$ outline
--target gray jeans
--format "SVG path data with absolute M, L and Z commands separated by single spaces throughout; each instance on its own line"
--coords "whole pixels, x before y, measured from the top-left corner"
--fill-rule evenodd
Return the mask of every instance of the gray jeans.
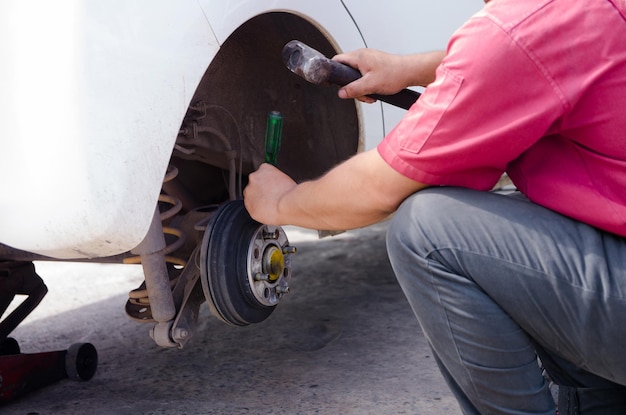
M 577 222 L 532 203 L 523 198 L 457 188 L 432 188 L 417 193 L 406 200 L 395 215 L 388 232 L 388 251 L 395 274 L 431 346 L 442 373 L 465 414 L 555 414 L 555 404 L 537 362 L 538 353 L 556 383 L 574 387 L 572 396 L 582 414 L 626 414 L 626 379 L 626 239 Z

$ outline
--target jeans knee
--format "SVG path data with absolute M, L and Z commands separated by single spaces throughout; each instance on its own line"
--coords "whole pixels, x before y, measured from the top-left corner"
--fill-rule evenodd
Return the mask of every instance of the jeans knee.
M 429 224 L 435 223 L 437 214 L 437 195 L 428 190 L 424 190 L 406 199 L 401 205 L 392 218 L 387 234 L 387 249 L 390 260 L 396 271 L 401 265 L 420 257 L 425 258 L 433 248 L 431 237 L 433 232 Z
M 412 232 L 408 228 L 408 222 L 412 220 L 409 214 L 411 210 L 404 207 L 409 202 L 405 201 L 394 214 L 391 220 L 387 233 L 386 241 L 388 254 L 393 265 L 395 257 L 403 256 L 408 242 L 411 238 L 410 236 Z
M 393 254 L 399 251 L 403 252 L 410 246 L 413 251 L 424 257 L 432 246 L 429 242 L 439 231 L 435 228 L 441 223 L 447 209 L 445 189 L 427 189 L 410 196 L 403 202 L 395 213 L 391 221 L 387 236 L 388 251 Z

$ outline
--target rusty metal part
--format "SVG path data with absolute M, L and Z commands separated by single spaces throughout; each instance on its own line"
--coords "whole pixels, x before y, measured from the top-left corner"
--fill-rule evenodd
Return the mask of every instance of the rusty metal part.
M 178 348 L 183 348 L 185 344 L 189 341 L 196 331 L 200 307 L 205 300 L 201 286 L 198 282 L 200 275 L 200 270 L 198 265 L 199 257 L 199 248 L 196 248 L 190 257 L 189 262 L 180 275 L 172 293 L 172 296 L 177 310 L 177 314 L 169 328 L 169 332 L 158 331 L 157 327 L 151 332 L 151 336 L 158 345 L 169 340 L 165 339 L 159 339 L 160 336 L 164 336 L 176 343 Z
M 146 287 L 150 301 L 151 314 L 157 325 L 167 326 L 172 321 L 176 314 L 176 309 L 172 297 L 170 282 L 164 251 L 166 246 L 159 213 L 158 208 L 156 208 L 149 230 L 143 241 L 131 252 L 140 256 L 145 280 Z M 170 344 L 164 344 L 161 346 L 175 347 L 176 343 L 170 342 Z
M 291 246 L 284 231 L 281 227 L 272 227 L 268 225 L 262 225 L 255 233 L 251 239 L 247 257 L 247 265 L 248 283 L 251 288 L 254 299 L 264 306 L 274 306 L 278 304 L 284 294 L 289 293 L 289 284 L 291 277 L 291 254 L 296 252 L 296 248 Z
M 214 112 L 221 113 L 230 121 L 237 133 L 237 139 L 242 140 L 236 120 L 228 110 L 218 105 L 210 104 L 200 100 L 190 105 L 189 112 L 184 121 L 177 138 L 176 151 L 188 158 L 210 162 L 201 155 L 207 156 L 203 150 L 216 151 L 221 162 L 227 161 L 222 167 L 228 170 L 229 176 L 228 185 L 229 199 L 234 200 L 241 197 L 241 190 L 237 185 L 237 173 L 236 159 L 242 155 L 233 147 L 232 141 L 217 122 L 213 125 L 201 125 L 200 122 Z M 210 164 L 221 165 L 215 159 Z M 219 144 L 215 148 L 215 142 Z
M 159 346 L 183 348 L 196 331 L 200 305 L 206 301 L 212 314 L 228 324 L 245 325 L 261 322 L 268 317 L 284 295 L 290 291 L 288 286 L 291 276 L 291 255 L 296 253 L 296 248 L 289 245 L 286 235 L 282 228 L 263 225 L 251 219 L 240 200 L 227 202 L 215 211 L 209 210 L 202 212 L 204 217 L 209 217 L 208 224 L 200 226 L 204 234 L 201 244 L 194 249 L 173 287 L 162 285 L 151 288 L 152 281 L 146 274 L 146 286 L 150 300 L 149 304 L 155 324 L 150 331 L 150 335 Z M 162 310 L 163 304 L 153 303 L 154 293 L 171 301 L 175 311 L 173 315 L 163 316 L 154 314 Z M 148 252 L 162 245 L 156 243 Z
M 309 82 L 319 85 L 327 85 L 331 84 L 336 85 L 343 86 L 360 78 L 361 74 L 359 71 L 347 65 L 331 60 L 316 50 L 305 44 L 297 40 L 292 40 L 285 45 L 282 52 L 282 57 L 285 64 L 289 70 L 300 76 Z M 418 92 L 407 89 L 405 89 L 395 94 L 389 95 L 371 94 L 370 97 L 404 109 L 410 108 L 420 96 Z
M 135 321 L 164 323 L 172 319 L 176 313 L 170 300 L 171 292 L 161 292 L 165 275 L 170 289 L 174 286 L 180 272 L 175 266 L 182 267 L 186 266 L 186 260 L 182 257 L 173 254 L 185 245 L 187 236 L 183 230 L 170 225 L 183 208 L 183 202 L 176 197 L 163 193 L 159 195 L 158 204 L 148 233 L 142 243 L 132 251 L 136 256 L 124 259 L 124 263 L 141 263 L 143 267 L 145 280 L 140 287 L 131 291 L 125 309 L 128 316 Z M 178 168 L 173 165 L 169 165 L 163 183 L 169 183 L 178 176 Z M 175 237 L 174 242 L 168 244 L 163 234 Z M 155 297 L 151 299 L 151 291 Z M 161 210 L 161 206 L 167 207 Z

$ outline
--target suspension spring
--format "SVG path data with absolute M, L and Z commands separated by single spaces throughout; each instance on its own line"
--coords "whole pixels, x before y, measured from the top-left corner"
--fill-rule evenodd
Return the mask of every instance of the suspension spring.
M 171 255 L 173 253 L 184 245 L 186 241 L 186 235 L 181 229 L 163 225 L 163 232 L 164 234 L 176 237 L 175 241 L 164 248 L 162 252 L 165 256 L 165 259 L 167 263 L 184 267 L 186 264 L 186 260 L 182 258 Z M 172 218 L 182 210 L 182 202 L 178 198 L 161 193 L 158 198 L 159 203 L 171 206 L 160 213 L 160 219 L 164 224 Z M 178 168 L 169 164 L 163 183 L 166 183 L 174 179 L 178 174 Z M 140 256 L 134 256 L 123 259 L 125 264 L 140 264 L 141 260 Z
M 177 215 L 182 209 L 182 201 L 175 197 L 162 193 L 159 195 L 158 202 L 160 207 L 167 206 L 167 208 L 160 211 L 159 219 L 163 223 L 162 230 L 165 235 L 169 235 L 177 238 L 171 243 L 167 244 L 161 252 L 164 256 L 165 262 L 179 268 L 186 266 L 187 261 L 183 258 L 173 255 L 175 251 L 181 248 L 186 242 L 186 233 L 180 229 L 166 225 L 170 219 Z M 129 293 L 129 301 L 137 305 L 149 305 L 148 291 L 143 283 L 142 286 L 134 290 Z M 169 164 L 163 183 L 166 183 L 174 179 L 178 174 L 178 168 Z M 142 264 L 141 256 L 138 255 L 125 258 L 122 263 L 129 264 Z M 170 286 L 173 287 L 176 283 L 179 272 L 170 272 Z

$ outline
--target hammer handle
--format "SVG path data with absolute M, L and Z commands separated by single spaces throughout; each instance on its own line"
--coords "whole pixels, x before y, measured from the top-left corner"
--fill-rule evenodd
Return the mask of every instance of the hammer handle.
M 329 60 L 329 64 L 331 68 L 328 79 L 328 82 L 339 86 L 344 86 L 358 79 L 362 76 L 358 70 L 347 65 L 335 61 Z M 407 110 L 415 103 L 420 96 L 420 93 L 408 89 L 404 89 L 397 93 L 392 95 L 385 95 L 375 94 L 367 95 L 370 97 Z

